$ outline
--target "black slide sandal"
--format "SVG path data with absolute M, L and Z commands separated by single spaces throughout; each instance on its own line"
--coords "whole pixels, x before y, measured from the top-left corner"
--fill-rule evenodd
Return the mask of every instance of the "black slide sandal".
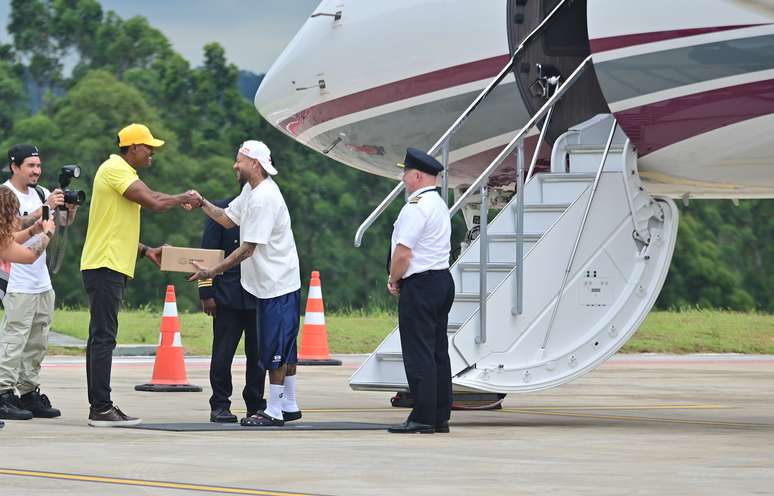
M 242 426 L 251 427 L 274 426 L 284 426 L 284 420 L 272 417 L 264 412 L 257 412 L 256 414 L 245 418 L 241 419 L 240 423 Z

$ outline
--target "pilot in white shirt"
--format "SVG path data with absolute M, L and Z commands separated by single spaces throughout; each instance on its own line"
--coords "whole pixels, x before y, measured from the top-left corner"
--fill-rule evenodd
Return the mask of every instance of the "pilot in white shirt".
M 448 432 L 452 398 L 452 388 L 447 336 L 448 316 L 454 297 L 454 283 L 449 268 L 451 225 L 447 205 L 436 190 L 436 180 L 443 167 L 437 160 L 418 149 L 408 148 L 404 164 L 398 164 L 405 168 L 402 178 L 409 196 L 395 223 L 391 243 L 391 260 L 389 265 L 388 292 L 399 297 L 399 326 L 404 365 L 410 391 L 415 400 L 412 412 L 404 423 L 388 428 L 391 433 L 421 433 Z

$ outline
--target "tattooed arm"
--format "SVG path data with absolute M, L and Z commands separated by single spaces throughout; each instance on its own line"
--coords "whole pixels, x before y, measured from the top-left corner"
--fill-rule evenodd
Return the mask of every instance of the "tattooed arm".
M 188 281 L 194 281 L 202 279 L 209 279 L 237 265 L 251 256 L 255 250 L 256 244 L 254 243 L 244 242 L 226 258 L 221 262 L 215 266 L 209 269 L 195 262 L 190 262 L 199 270 L 189 278 Z
M 187 193 L 193 196 L 204 213 L 217 223 L 227 229 L 235 227 L 237 224 L 225 213 L 225 209 L 219 207 L 206 200 L 197 190 L 189 190 Z M 185 209 L 190 210 L 194 208 L 191 204 L 188 207 L 184 206 Z
M 54 234 L 56 228 L 54 220 L 50 219 L 46 221 L 39 220 L 30 228 L 22 232 L 26 234 L 15 233 L 11 239 L 6 243 L 5 247 L 0 248 L 0 258 L 13 263 L 31 264 L 44 252 Z M 44 234 L 40 236 L 29 246 L 24 246 L 18 242 L 17 235 L 21 239 L 28 235 L 35 235 L 42 232 Z
M 53 234 L 51 231 L 45 231 L 45 235 L 40 236 L 29 247 L 21 245 L 12 239 L 4 248 L 0 249 L 0 258 L 13 263 L 30 264 L 36 261 L 40 255 L 44 252 Z
M 18 243 L 22 244 L 32 238 L 37 233 L 33 231 L 35 231 L 37 222 L 29 227 L 19 231 L 13 233 L 14 240 Z
M 27 248 L 32 252 L 34 256 L 33 261 L 37 259 L 46 249 L 53 235 L 52 233 L 46 232 L 44 236 L 40 236 Z
M 48 205 L 51 212 L 57 212 L 57 207 L 64 205 L 64 195 L 61 189 L 55 188 L 46 199 L 45 204 Z M 42 208 L 38 208 L 27 215 L 19 216 L 19 221 L 20 219 L 22 229 L 25 229 L 33 225 L 42 215 Z M 74 219 L 74 213 L 70 215 Z
M 22 229 L 26 229 L 34 225 L 37 220 L 41 218 L 41 210 L 39 209 L 29 214 L 23 216 L 19 216 L 20 221 Z

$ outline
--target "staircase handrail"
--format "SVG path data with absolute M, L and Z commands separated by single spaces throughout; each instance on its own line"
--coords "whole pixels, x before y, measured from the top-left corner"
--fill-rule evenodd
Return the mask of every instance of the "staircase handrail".
M 537 36 L 560 9 L 575 0 L 561 0 L 536 28 L 525 37 L 514 52 L 509 61 L 498 74 L 444 133 L 428 151 L 428 155 L 435 155 L 445 144 L 447 147 L 444 151 L 444 195 L 446 191 L 446 185 L 448 164 L 448 144 L 453 134 L 457 132 L 464 122 L 475 110 L 481 102 L 487 98 L 492 91 L 512 70 L 517 58 L 526 46 L 530 42 Z M 373 223 L 389 206 L 400 194 L 404 188 L 404 184 L 400 181 L 397 186 L 392 190 L 362 223 L 357 230 L 354 240 L 354 247 L 360 247 L 365 233 Z
M 532 117 L 502 151 L 466 190 L 450 209 L 450 217 L 458 212 L 467 201 L 471 195 L 479 190 L 484 181 L 488 181 L 489 177 L 515 149 L 520 141 L 528 131 L 538 123 L 558 101 L 575 82 L 592 60 L 592 56 L 590 55 L 578 65 L 574 71 L 537 112 Z

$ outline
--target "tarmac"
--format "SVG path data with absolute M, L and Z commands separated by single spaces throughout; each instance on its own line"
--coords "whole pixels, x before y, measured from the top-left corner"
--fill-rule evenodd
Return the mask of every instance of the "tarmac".
M 399 435 L 387 433 L 377 425 L 402 422 L 408 410 L 389 407 L 389 392 L 352 392 L 347 381 L 363 356 L 339 356 L 344 366 L 299 368 L 299 399 L 306 423 L 343 422 L 376 425 L 374 430 L 308 431 L 235 430 L 215 432 L 184 432 L 88 427 L 83 358 L 49 357 L 44 364 L 41 388 L 64 413 L 61 418 L 8 421 L 0 433 L 0 495 L 173 495 L 232 494 L 266 495 L 289 494 L 355 495 L 390 494 L 414 495 L 502 494 L 569 495 L 774 495 L 774 356 L 702 355 L 695 356 L 619 355 L 588 375 L 568 385 L 535 394 L 509 395 L 499 411 L 454 411 L 449 434 Z M 190 383 L 205 387 L 201 393 L 142 393 L 133 388 L 150 380 L 153 358 L 114 358 L 112 399 L 128 414 L 142 417 L 146 423 L 207 423 L 209 414 L 208 359 L 186 359 Z M 244 415 L 241 393 L 245 361 L 236 361 L 233 413 Z

